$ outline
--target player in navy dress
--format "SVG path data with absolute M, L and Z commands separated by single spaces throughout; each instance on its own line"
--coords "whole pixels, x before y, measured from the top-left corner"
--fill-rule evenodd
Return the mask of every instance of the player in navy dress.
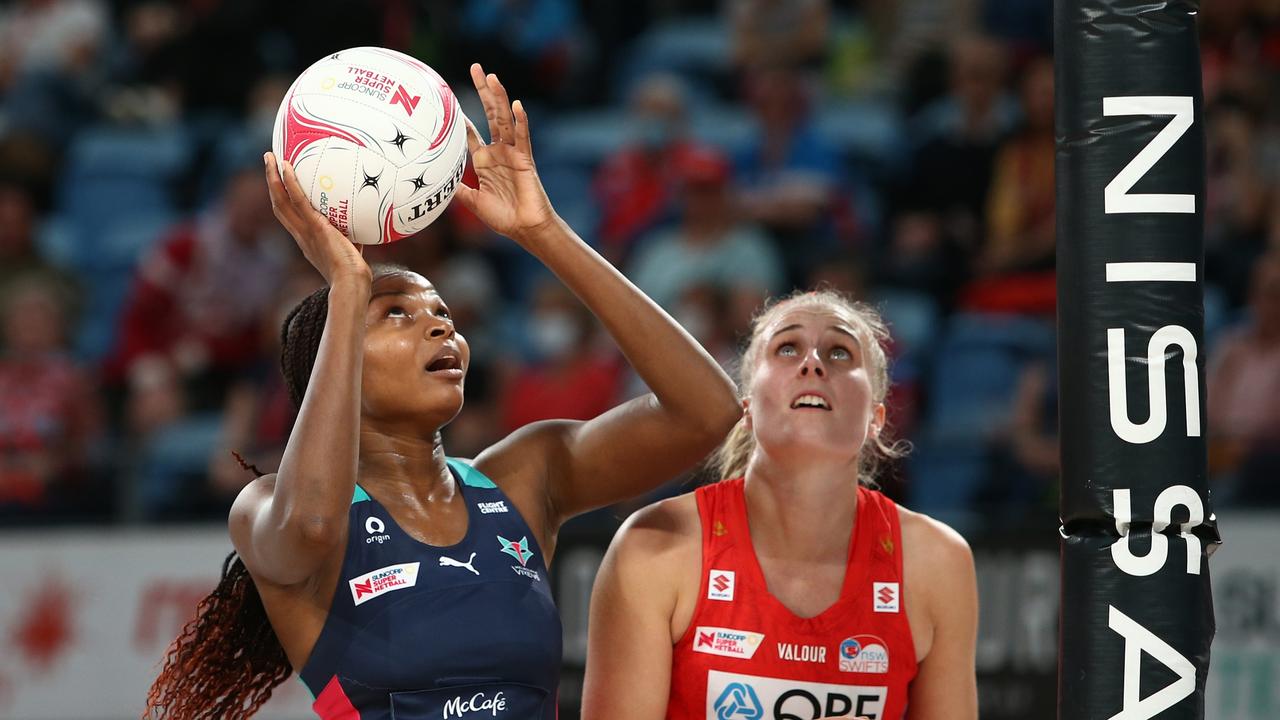
M 230 532 L 238 557 L 227 558 L 222 581 L 172 648 L 148 699 L 148 718 L 248 718 L 293 671 L 314 695 L 316 714 L 325 719 L 555 718 L 561 630 L 547 575 L 559 525 L 576 514 L 646 492 L 698 462 L 716 446 L 741 415 L 731 380 L 689 335 L 587 245 L 555 214 L 538 179 L 531 152 L 527 115 L 496 79 L 475 65 L 471 75 L 486 111 L 491 141 L 486 145 L 471 126 L 468 137 L 478 187 L 460 187 L 457 199 L 495 231 L 516 241 L 550 268 L 591 309 L 653 392 L 588 421 L 543 421 L 524 427 L 469 461 L 447 458 L 438 431 L 460 411 L 470 352 L 441 297 L 424 277 L 403 269 L 370 269 L 354 246 L 311 208 L 290 166 L 281 181 L 273 157 L 266 157 L 266 174 L 275 213 L 328 285 L 302 303 L 285 322 L 282 367 L 300 411 L 278 471 L 247 485 L 230 512 Z

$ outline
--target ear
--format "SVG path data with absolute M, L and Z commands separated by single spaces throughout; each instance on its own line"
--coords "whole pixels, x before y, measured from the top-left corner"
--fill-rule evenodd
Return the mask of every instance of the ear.
M 868 430 L 869 437 L 872 439 L 878 439 L 883 429 L 886 419 L 886 409 L 884 403 L 878 403 L 873 410 L 873 415 Z
M 744 397 L 741 402 L 743 409 L 743 416 L 746 422 L 747 429 L 752 429 L 752 418 L 750 408 L 750 397 Z

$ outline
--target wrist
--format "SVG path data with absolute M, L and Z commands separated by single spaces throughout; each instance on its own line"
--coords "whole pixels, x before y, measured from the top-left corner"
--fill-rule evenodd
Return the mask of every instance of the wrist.
M 348 271 L 333 276 L 329 283 L 331 294 L 340 294 L 367 297 L 371 292 L 372 278 L 371 273 L 366 272 Z
M 570 230 L 559 215 L 552 212 L 546 220 L 513 233 L 512 239 L 529 249 L 548 241 L 569 234 Z

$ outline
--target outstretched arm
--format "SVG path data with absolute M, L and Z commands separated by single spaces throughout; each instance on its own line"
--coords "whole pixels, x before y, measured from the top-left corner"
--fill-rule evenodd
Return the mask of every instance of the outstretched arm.
M 345 540 L 347 514 L 356 479 L 359 421 L 359 395 L 365 327 L 372 277 L 372 272 L 352 243 L 312 208 L 291 167 L 286 162 L 282 179 L 273 155 L 266 156 L 266 177 L 275 215 L 329 285 L 327 315 L 310 382 L 276 476 L 267 476 L 245 487 L 232 507 L 229 522 L 233 544 L 254 576 L 285 586 L 307 580 Z
M 653 393 L 622 405 L 594 419 L 582 422 L 552 421 L 523 428 L 476 459 L 483 469 L 498 475 L 515 464 L 527 466 L 531 457 L 542 464 L 550 527 L 575 514 L 648 491 L 700 461 L 720 442 L 741 415 L 733 384 L 710 355 L 668 315 L 587 244 L 555 214 L 538 177 L 531 150 L 528 118 L 519 100 L 512 104 L 499 80 L 473 64 L 471 75 L 485 107 L 492 141 L 486 145 L 469 125 L 469 143 L 479 185 L 459 188 L 458 199 L 494 230 L 513 239 L 551 269 L 596 315 Z

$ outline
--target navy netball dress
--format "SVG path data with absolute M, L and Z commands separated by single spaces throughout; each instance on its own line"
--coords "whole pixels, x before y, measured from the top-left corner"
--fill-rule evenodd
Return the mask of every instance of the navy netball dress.
M 432 546 L 414 540 L 397 525 L 385 508 L 357 485 L 349 515 L 350 528 L 341 577 L 323 629 L 299 677 L 316 698 L 313 708 L 322 720 L 447 720 L 454 718 L 554 719 L 561 657 L 561 627 L 542 554 L 534 536 L 516 508 L 493 482 L 468 464 L 448 460 L 470 515 L 466 536 L 454 546 Z

